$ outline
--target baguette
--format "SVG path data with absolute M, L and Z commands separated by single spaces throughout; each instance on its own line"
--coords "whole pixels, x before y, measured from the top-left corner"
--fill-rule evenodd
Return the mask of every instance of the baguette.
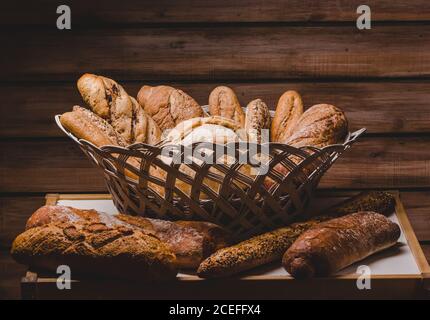
M 196 268 L 203 259 L 221 247 L 226 246 L 228 242 L 228 235 L 226 231 L 215 224 L 203 222 L 191 222 L 187 224 L 120 214 L 116 215 L 111 215 L 94 210 L 82 210 L 70 207 L 60 206 L 43 206 L 33 213 L 27 222 L 26 230 L 52 223 L 70 223 L 79 222 L 104 223 L 110 228 L 124 227 L 153 235 L 165 243 L 176 256 L 175 264 L 179 268 Z
M 259 235 L 230 247 L 227 247 L 217 251 L 201 263 L 198 269 L 198 276 L 206 278 L 223 277 L 232 275 L 281 259 L 285 252 L 301 233 L 321 222 L 329 220 L 336 216 L 350 214 L 356 212 L 356 208 L 365 207 L 372 211 L 382 210 L 384 214 L 392 213 L 393 197 L 389 193 L 381 192 L 364 192 L 354 197 L 349 199 L 324 211 L 328 214 L 318 216 L 308 221 L 296 223 L 286 227 L 280 228 L 270 232 Z
M 16 261 L 34 268 L 46 269 L 55 272 L 59 265 L 67 265 L 73 274 L 81 274 L 96 275 L 138 281 L 151 281 L 170 280 L 174 279 L 177 273 L 175 262 L 175 256 L 166 245 L 155 237 L 138 230 L 120 226 L 109 226 L 105 223 L 80 220 L 72 223 L 62 222 L 54 222 L 29 229 L 17 236 L 12 245 L 11 254 Z
M 313 227 L 302 234 L 291 246 L 286 252 L 283 257 L 283 266 L 294 278 L 310 278 L 316 276 L 327 276 L 342 269 L 375 253 L 395 245 L 400 235 L 400 230 L 399 226 L 384 216 L 374 212 L 366 212 L 362 211 L 324 222 Z

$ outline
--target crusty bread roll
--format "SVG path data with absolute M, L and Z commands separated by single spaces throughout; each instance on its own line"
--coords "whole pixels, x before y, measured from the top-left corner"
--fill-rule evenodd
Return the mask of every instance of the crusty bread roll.
M 294 242 L 284 255 L 283 260 L 283 264 L 286 270 L 295 278 L 309 278 L 315 276 L 327 276 L 336 272 L 375 253 L 395 245 L 400 235 L 400 229 L 398 225 L 379 213 L 362 211 L 327 221 L 317 225 L 306 231 Z
M 122 86 L 113 80 L 105 77 L 92 74 L 85 74 L 78 80 L 77 85 L 78 89 L 82 97 L 92 111 L 109 122 L 113 127 L 123 138 L 128 144 L 133 142 L 132 124 L 133 105 L 129 96 Z
M 239 127 L 244 128 L 245 124 L 245 115 L 241 107 L 236 95 L 232 89 L 228 87 L 224 86 L 218 86 L 212 90 L 209 96 L 209 112 L 211 116 L 219 116 L 233 120 Z
M 204 114 L 203 110 L 197 102 L 191 97 L 181 90 L 166 86 L 158 86 L 154 87 L 150 86 L 143 86 L 140 90 L 137 97 L 139 104 L 144 108 L 145 112 L 153 118 L 162 131 L 173 128 L 182 121 L 197 117 L 202 117 Z
M 17 236 L 12 245 L 11 255 L 18 262 L 36 268 L 46 269 L 55 272 L 59 265 L 66 265 L 70 267 L 73 274 L 83 274 L 107 276 L 137 281 L 142 280 L 146 281 L 167 280 L 174 279 L 177 273 L 175 260 L 175 256 L 167 246 L 155 237 L 140 230 L 122 225 L 110 225 L 104 221 L 95 222 L 88 220 L 80 220 L 72 222 L 53 222 L 31 228 Z
M 271 127 L 271 141 L 276 142 L 284 142 L 294 131 L 294 129 L 299 119 L 303 113 L 303 103 L 300 95 L 295 91 L 286 91 L 280 98 L 277 105 Z
M 106 145 L 125 146 L 126 142 L 114 129 L 110 124 L 92 112 L 84 108 L 78 106 L 74 106 L 73 111 L 64 113 L 60 118 L 61 124 L 77 138 L 86 140 L 99 147 Z
M 313 106 L 305 111 L 296 124 L 294 132 L 283 142 L 298 148 L 305 146 L 312 146 L 322 148 L 328 145 L 333 144 L 341 143 L 343 142 L 348 131 L 348 122 L 345 115 L 342 110 L 332 105 L 326 104 L 319 104 Z
M 245 129 L 248 135 L 248 140 L 252 142 L 258 143 L 262 143 L 262 130 L 268 130 L 270 127 L 271 119 L 270 112 L 266 104 L 260 99 L 256 99 L 247 104 L 245 123 Z M 267 136 L 264 137 L 263 142 L 269 142 L 269 135 L 267 131 Z

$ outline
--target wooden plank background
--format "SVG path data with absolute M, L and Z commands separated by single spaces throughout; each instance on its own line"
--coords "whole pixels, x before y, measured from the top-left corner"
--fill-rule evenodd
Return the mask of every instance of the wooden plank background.
M 111 0 L 97 1 L 62 1 L 72 7 L 72 30 L 58 31 L 55 26 L 57 1 L 44 0 L 25 4 L 10 1 L 2 5 L 0 16 L 2 47 L 0 55 L 0 90 L 2 114 L 0 120 L 0 298 L 19 298 L 19 279 L 25 268 L 14 263 L 8 254 L 11 241 L 22 230 L 29 215 L 44 203 L 44 194 L 48 192 L 106 192 L 100 172 L 90 164 L 81 152 L 54 126 L 53 115 L 69 110 L 74 104 L 82 104 L 74 82 L 84 72 L 98 73 L 119 80 L 131 95 L 135 95 L 143 84 L 169 84 L 187 91 L 201 104 L 206 104 L 211 89 L 220 84 L 232 86 L 244 106 L 252 99 L 263 98 L 273 110 L 279 97 L 285 90 L 294 89 L 301 93 L 306 107 L 323 102 L 334 104 L 346 110 L 351 130 L 368 127 L 367 135 L 341 158 L 322 180 L 320 188 L 353 190 L 370 189 L 399 189 L 411 222 L 428 258 L 430 254 L 430 44 L 430 3 L 424 0 L 396 1 L 382 0 L 366 2 L 372 10 L 372 29 L 361 31 L 355 28 L 356 10 L 360 0 L 297 0 L 279 1 L 271 0 L 203 1 L 193 0 L 125 1 L 120 4 Z

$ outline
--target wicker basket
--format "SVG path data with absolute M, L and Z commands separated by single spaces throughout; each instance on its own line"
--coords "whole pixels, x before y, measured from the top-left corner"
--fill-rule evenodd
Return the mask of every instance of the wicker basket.
M 304 213 L 322 176 L 343 152 L 350 147 L 365 130 L 365 128 L 349 134 L 343 144 L 330 145 L 321 149 L 310 147 L 297 148 L 279 143 L 269 143 L 269 160 L 267 164 L 267 173 L 251 176 L 243 174 L 240 169 L 244 164 L 237 161 L 229 165 L 221 163 L 210 164 L 193 162 L 185 165 L 194 172 L 194 178 L 179 170 L 179 164 L 167 164 L 158 157 L 162 150 L 161 145 L 154 146 L 141 143 L 132 145 L 125 148 L 113 146 L 96 147 L 90 142 L 78 139 L 62 126 L 57 115 L 55 119 L 59 127 L 76 142 L 89 159 L 103 170 L 108 189 L 118 210 L 128 214 L 174 220 L 203 220 L 216 223 L 231 231 L 238 239 L 243 238 L 288 224 Z M 166 179 L 161 179 L 149 173 L 151 165 L 166 173 Z M 243 152 L 239 143 L 233 143 L 226 146 L 235 149 L 236 153 Z M 177 179 L 191 191 L 187 193 L 177 187 Z M 182 155 L 185 149 L 171 145 L 172 150 Z M 208 180 L 220 186 L 215 190 L 207 185 Z M 140 162 L 140 167 L 131 165 L 129 159 Z M 266 181 L 271 181 L 271 186 L 267 187 Z M 160 187 L 163 191 L 161 196 Z

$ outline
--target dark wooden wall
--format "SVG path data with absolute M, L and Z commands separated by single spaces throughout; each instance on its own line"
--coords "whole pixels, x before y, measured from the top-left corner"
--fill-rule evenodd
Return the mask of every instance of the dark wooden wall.
M 57 0 L 22 2 L 11 1 L 1 5 L 0 20 L 0 84 L 1 109 L 0 126 L 0 193 L 0 298 L 13 298 L 19 295 L 18 280 L 24 269 L 13 262 L 7 253 L 12 240 L 22 229 L 28 216 L 44 202 L 44 194 L 48 192 L 78 193 L 106 191 L 101 175 L 54 124 L 53 115 L 69 110 L 74 104 L 82 103 L 74 84 L 81 73 L 88 72 L 102 74 L 120 81 L 133 96 L 143 84 L 167 83 L 185 90 L 205 105 L 210 89 L 224 83 L 234 88 L 243 104 L 259 96 L 273 108 L 279 96 L 287 89 L 299 90 L 306 106 L 323 102 L 335 104 L 346 111 L 352 130 L 367 126 L 368 134 L 331 169 L 321 184 L 321 188 L 355 189 L 399 189 L 417 236 L 430 259 L 430 3 L 426 0 L 383 0 L 366 2 L 372 9 L 372 30 L 359 31 L 355 26 L 356 8 L 363 2 L 359 0 L 264 0 L 204 1 L 200 0 L 64 1 L 72 9 L 72 30 L 58 31 L 55 26 Z

